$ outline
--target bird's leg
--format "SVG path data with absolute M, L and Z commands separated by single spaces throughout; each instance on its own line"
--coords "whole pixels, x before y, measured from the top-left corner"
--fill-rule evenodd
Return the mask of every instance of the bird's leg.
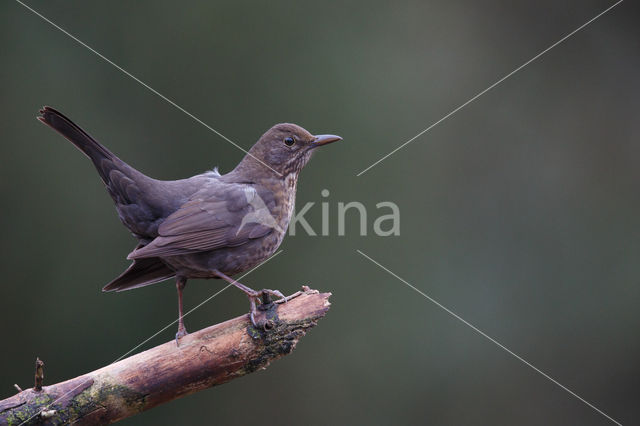
M 183 289 L 186 287 L 187 279 L 179 276 L 176 280 L 176 286 L 178 294 L 179 315 L 178 322 L 178 331 L 176 334 L 176 343 L 179 344 L 178 342 L 180 338 L 188 334 L 188 333 L 184 325 L 183 314 Z
M 257 309 L 256 302 L 262 303 L 266 300 L 270 300 L 268 296 L 275 296 L 284 299 L 286 299 L 282 293 L 278 290 L 264 289 L 257 291 L 250 288 L 217 270 L 213 273 L 220 278 L 233 285 L 242 291 L 248 296 L 250 304 L 250 318 L 254 327 L 258 327 L 255 321 L 255 313 Z

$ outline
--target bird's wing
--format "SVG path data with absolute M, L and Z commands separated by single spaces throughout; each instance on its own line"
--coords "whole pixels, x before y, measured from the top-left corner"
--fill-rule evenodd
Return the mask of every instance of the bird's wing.
M 272 210 L 276 203 L 273 194 L 269 191 L 244 184 L 231 184 L 217 183 L 198 192 L 176 211 L 165 219 L 158 229 L 158 236 L 146 246 L 135 250 L 128 255 L 129 259 L 172 256 L 213 250 L 225 247 L 234 247 L 244 244 L 250 240 L 267 235 L 275 228 L 266 221 L 242 220 L 249 215 L 255 215 L 257 206 Z M 263 202 L 255 203 L 256 196 Z

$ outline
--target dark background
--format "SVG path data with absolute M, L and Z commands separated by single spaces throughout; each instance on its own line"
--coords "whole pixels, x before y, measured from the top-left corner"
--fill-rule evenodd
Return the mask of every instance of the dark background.
M 613 424 L 605 418 L 355 252 L 360 249 L 625 425 L 639 423 L 640 323 L 640 209 L 639 182 L 640 34 L 637 9 L 628 0 L 359 178 L 357 173 L 612 4 L 608 1 L 257 2 L 134 2 L 28 1 L 31 6 L 246 149 L 275 122 L 293 121 L 316 133 L 337 133 L 345 140 L 318 153 L 300 177 L 297 206 L 314 201 L 308 220 L 319 231 L 321 190 L 329 189 L 331 237 L 310 237 L 303 233 L 285 238 L 282 254 L 243 280 L 248 286 L 293 292 L 304 284 L 333 293 L 331 312 L 290 355 L 263 372 L 181 399 L 127 420 L 122 424 L 502 424 Z M 218 165 L 226 173 L 242 158 L 243 153 L 13 1 L 0 4 L 1 257 L 0 318 L 3 334 L 0 355 L 0 399 L 14 394 L 13 382 L 29 388 L 36 355 L 46 361 L 46 383 L 53 383 L 106 365 L 176 318 L 175 286 L 171 282 L 119 294 L 103 294 L 99 289 L 128 265 L 125 256 L 135 244 L 118 219 L 92 165 L 66 141 L 33 118 L 45 103 L 60 109 L 128 162 L 154 177 L 172 179 L 189 176 Z M 400 237 L 359 236 L 357 215 L 349 215 L 346 237 L 337 236 L 337 202 L 360 201 L 368 207 L 370 232 L 379 201 L 394 201 L 401 209 Z M 246 297 L 231 288 L 186 318 L 193 331 L 247 311 Z M 191 281 L 185 293 L 187 310 L 223 287 L 220 281 Z M 144 347 L 173 339 L 174 325 Z

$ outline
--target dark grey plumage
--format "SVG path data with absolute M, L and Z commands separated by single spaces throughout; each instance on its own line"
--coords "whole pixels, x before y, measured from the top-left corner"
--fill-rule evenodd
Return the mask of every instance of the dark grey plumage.
M 295 124 L 278 124 L 265 133 L 233 171 L 224 175 L 211 171 L 186 179 L 173 181 L 156 180 L 141 173 L 121 160 L 62 114 L 51 107 L 44 107 L 38 119 L 63 135 L 91 159 L 114 202 L 121 221 L 140 242 L 128 256 L 134 263 L 118 277 L 104 287 L 104 291 L 121 291 L 141 287 L 176 276 L 179 296 L 180 319 L 178 337 L 186 334 L 182 320 L 182 291 L 188 278 L 222 278 L 241 288 L 250 297 L 252 309 L 260 294 L 227 277 L 247 270 L 262 262 L 277 250 L 283 238 L 293 210 L 298 174 L 310 158 L 314 148 L 342 139 L 333 135 L 313 135 Z

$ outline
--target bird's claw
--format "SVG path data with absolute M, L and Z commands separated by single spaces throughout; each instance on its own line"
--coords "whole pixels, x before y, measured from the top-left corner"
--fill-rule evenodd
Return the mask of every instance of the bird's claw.
M 188 334 L 186 328 L 182 327 L 183 328 L 179 328 L 178 333 L 177 331 L 175 338 L 177 347 L 178 345 L 179 347 L 179 341 L 180 339 Z
M 279 298 L 278 300 L 286 299 L 284 295 L 280 291 L 276 290 L 266 289 L 261 289 L 263 290 L 256 291 L 252 294 L 249 295 L 249 298 L 256 301 L 262 305 L 267 305 L 273 302 L 271 299 L 271 295 Z
M 265 307 L 274 303 L 270 296 L 274 296 L 280 298 L 275 302 L 283 300 L 287 302 L 287 298 L 278 290 L 265 289 L 261 289 L 263 290 L 257 291 L 249 295 L 250 303 L 250 311 L 249 315 L 251 322 L 254 327 L 259 329 L 264 328 L 266 324 L 257 324 L 255 317 L 256 311 L 269 309 Z
M 279 291 L 277 290 L 264 289 L 260 291 L 263 295 L 263 298 L 265 294 L 275 296 L 281 299 L 286 299 L 284 295 Z

